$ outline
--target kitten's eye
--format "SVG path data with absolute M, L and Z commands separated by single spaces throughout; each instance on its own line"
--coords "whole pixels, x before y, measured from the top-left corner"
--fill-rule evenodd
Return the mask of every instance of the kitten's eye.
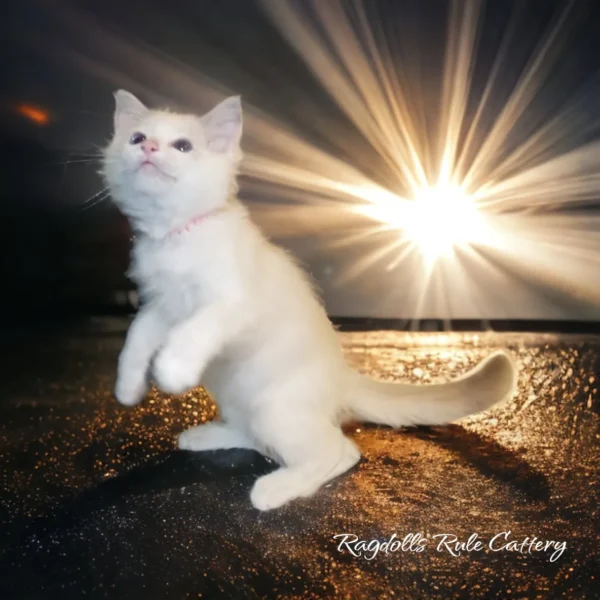
M 130 143 L 133 145 L 139 144 L 146 140 L 146 136 L 141 132 L 137 132 L 132 135 L 130 139 Z
M 193 147 L 190 141 L 186 139 L 180 139 L 173 142 L 172 146 L 181 152 L 186 152 L 184 153 L 190 152 L 193 148 Z

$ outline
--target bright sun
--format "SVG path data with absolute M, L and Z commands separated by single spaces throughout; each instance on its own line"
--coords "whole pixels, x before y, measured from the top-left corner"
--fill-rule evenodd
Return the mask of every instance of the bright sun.
M 402 216 L 402 222 L 396 223 L 417 246 L 427 263 L 431 263 L 452 254 L 455 248 L 473 243 L 480 239 L 484 228 L 484 220 L 473 199 L 458 186 L 448 185 L 439 185 L 421 189 L 410 203 Z
M 412 200 L 400 197 L 381 189 L 354 189 L 355 195 L 359 195 L 369 202 L 356 209 L 360 213 L 367 215 L 400 230 L 404 239 L 412 243 L 419 252 L 428 266 L 433 266 L 438 260 L 452 257 L 455 249 L 475 244 L 487 244 L 492 233 L 484 214 L 478 207 L 475 197 L 467 193 L 458 185 L 439 183 L 437 185 L 424 187 L 415 192 Z

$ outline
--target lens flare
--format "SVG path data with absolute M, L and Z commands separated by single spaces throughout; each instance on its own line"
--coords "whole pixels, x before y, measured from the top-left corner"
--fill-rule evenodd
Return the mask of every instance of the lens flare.
M 49 125 L 50 119 L 50 115 L 47 110 L 25 103 L 21 103 L 16 105 L 15 109 L 18 114 L 35 124 L 41 126 Z

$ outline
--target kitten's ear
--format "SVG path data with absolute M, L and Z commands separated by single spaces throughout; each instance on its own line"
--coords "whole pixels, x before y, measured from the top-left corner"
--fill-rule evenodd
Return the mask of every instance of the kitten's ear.
M 203 124 L 206 136 L 206 140 L 209 150 L 219 153 L 225 153 L 229 151 L 239 144 L 242 130 L 242 115 L 241 100 L 240 96 L 233 96 L 226 99 L 219 104 L 208 113 L 202 117 Z
M 122 128 L 131 129 L 136 123 L 140 122 L 148 111 L 147 107 L 131 93 L 124 90 L 117 90 L 114 94 L 116 105 L 114 116 L 114 126 L 116 131 Z

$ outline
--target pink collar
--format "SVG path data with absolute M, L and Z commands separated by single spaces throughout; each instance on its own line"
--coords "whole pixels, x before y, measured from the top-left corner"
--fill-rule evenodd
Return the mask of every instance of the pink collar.
M 180 235 L 185 232 L 189 232 L 194 226 L 198 225 L 212 216 L 220 212 L 223 209 L 220 207 L 216 209 L 204 214 L 196 216 L 189 221 L 184 225 L 173 229 L 166 235 L 169 237 L 176 235 Z

